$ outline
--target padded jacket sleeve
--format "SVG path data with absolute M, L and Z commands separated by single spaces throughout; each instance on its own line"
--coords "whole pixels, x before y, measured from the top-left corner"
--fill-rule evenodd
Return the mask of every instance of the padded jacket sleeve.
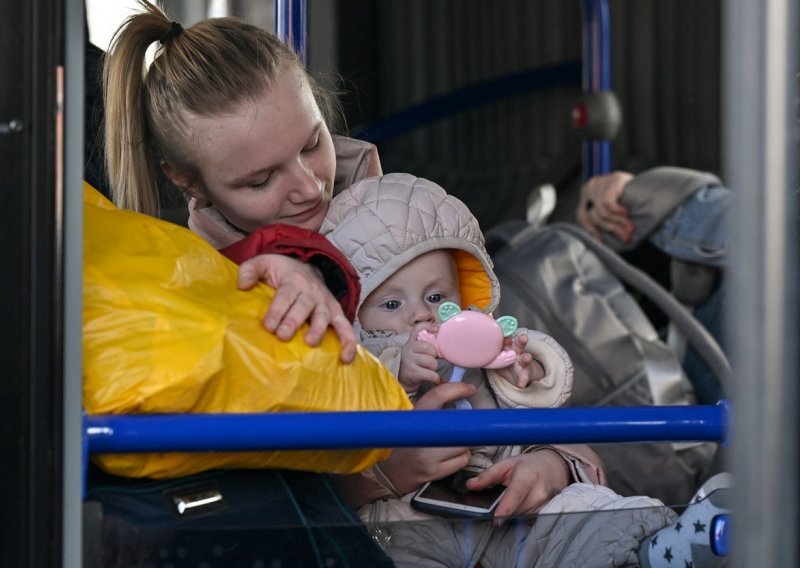
M 346 316 L 354 322 L 360 293 L 360 285 L 357 273 L 345 256 L 320 234 L 309 230 L 284 224 L 274 224 L 262 227 L 236 243 L 219 250 L 222 254 L 238 264 L 261 254 L 279 254 L 291 256 L 318 268 L 323 276 L 326 285 L 340 304 Z

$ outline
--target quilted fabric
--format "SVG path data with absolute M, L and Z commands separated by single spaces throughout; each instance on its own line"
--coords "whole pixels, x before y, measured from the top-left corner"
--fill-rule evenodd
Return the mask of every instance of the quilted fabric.
M 333 200 L 320 231 L 336 245 L 350 260 L 362 276 L 361 302 L 384 281 L 412 259 L 431 250 L 450 249 L 457 251 L 456 257 L 463 308 L 474 306 L 486 312 L 493 311 L 499 300 L 499 286 L 492 269 L 492 263 L 484 247 L 484 238 L 477 221 L 463 202 L 446 192 L 433 182 L 406 173 L 395 173 L 363 180 L 344 190 Z M 414 191 L 415 187 L 424 187 L 426 191 Z

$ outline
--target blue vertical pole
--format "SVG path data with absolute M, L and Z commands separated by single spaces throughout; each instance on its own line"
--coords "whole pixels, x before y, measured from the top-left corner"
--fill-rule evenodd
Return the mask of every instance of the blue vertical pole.
M 603 91 L 609 91 L 611 87 L 610 19 L 609 14 L 608 0 L 583 0 L 583 71 L 582 86 L 584 92 Z M 594 175 L 611 172 L 611 143 L 607 140 L 584 140 L 583 145 L 584 167 L 584 177 L 588 178 Z
M 307 65 L 307 0 L 275 0 L 275 29 L 276 35 L 291 47 L 297 53 L 304 65 Z

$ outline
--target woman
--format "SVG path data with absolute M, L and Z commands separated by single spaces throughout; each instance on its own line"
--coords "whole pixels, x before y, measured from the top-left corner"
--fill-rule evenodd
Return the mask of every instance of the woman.
M 104 68 L 105 106 L 105 143 L 111 192 L 116 205 L 149 214 L 157 213 L 161 192 L 174 188 L 190 198 L 190 228 L 240 263 L 239 287 L 246 290 L 262 280 L 277 290 L 264 321 L 267 329 L 288 340 L 306 320 L 310 323 L 305 339 L 310 346 L 318 343 L 329 324 L 342 341 L 342 360 L 352 359 L 357 344 L 350 322 L 326 284 L 336 285 L 336 277 L 323 281 L 318 270 L 330 266 L 310 266 L 283 254 L 262 254 L 293 240 L 298 249 L 320 249 L 328 243 L 318 232 L 336 185 L 347 186 L 357 179 L 382 173 L 374 147 L 331 136 L 327 118 L 330 107 L 293 52 L 271 34 L 233 18 L 205 20 L 187 29 L 169 20 L 158 7 L 142 0 L 143 12 L 130 17 L 114 37 Z M 404 493 L 463 468 L 470 458 L 468 447 L 397 449 L 381 466 L 390 483 Z M 538 452 L 527 468 L 515 470 L 508 513 L 529 512 L 531 499 L 542 502 L 565 487 L 567 463 L 555 452 Z M 415 407 L 437 409 L 472 394 L 469 384 L 440 384 L 418 400 Z M 153 64 L 146 70 L 146 52 L 157 41 L 158 47 Z
M 327 122 L 332 108 L 291 50 L 270 33 L 234 19 L 211 19 L 184 30 L 154 5 L 143 1 L 144 12 L 131 16 L 114 37 L 104 68 L 105 106 L 105 149 L 111 193 L 116 206 L 156 215 L 161 195 L 173 187 L 191 199 L 190 227 L 219 249 L 266 225 L 280 222 L 317 232 L 332 194 L 337 158 Z M 307 319 L 310 324 L 305 340 L 315 346 L 330 324 L 342 341 L 342 359 L 349 362 L 355 353 L 355 339 L 349 322 L 312 267 L 279 254 L 254 258 L 240 269 L 240 286 L 246 290 L 262 279 L 279 291 L 265 318 L 265 327 L 288 340 Z M 340 139 L 340 182 L 347 185 L 356 177 L 381 173 L 375 147 L 352 140 Z M 146 52 L 155 41 L 160 47 L 150 68 L 144 73 Z

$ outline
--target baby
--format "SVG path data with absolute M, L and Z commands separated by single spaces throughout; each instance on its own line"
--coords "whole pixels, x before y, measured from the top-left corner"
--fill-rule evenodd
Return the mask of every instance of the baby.
M 321 230 L 352 262 L 361 279 L 361 294 L 356 323 L 362 343 L 392 371 L 412 399 L 428 388 L 451 377 L 452 363 L 438 359 L 435 344 L 419 337 L 423 330 L 435 335 L 440 324 L 439 307 L 446 302 L 452 302 L 464 309 L 476 309 L 490 314 L 499 301 L 499 284 L 492 270 L 492 262 L 484 248 L 482 235 L 477 221 L 464 204 L 431 182 L 405 174 L 390 174 L 351 186 L 333 200 Z M 471 401 L 473 407 L 558 407 L 569 398 L 572 386 L 572 363 L 563 348 L 549 336 L 533 330 L 518 330 L 504 345 L 517 353 L 514 364 L 502 369 L 466 369 L 463 381 L 478 385 L 478 391 Z

